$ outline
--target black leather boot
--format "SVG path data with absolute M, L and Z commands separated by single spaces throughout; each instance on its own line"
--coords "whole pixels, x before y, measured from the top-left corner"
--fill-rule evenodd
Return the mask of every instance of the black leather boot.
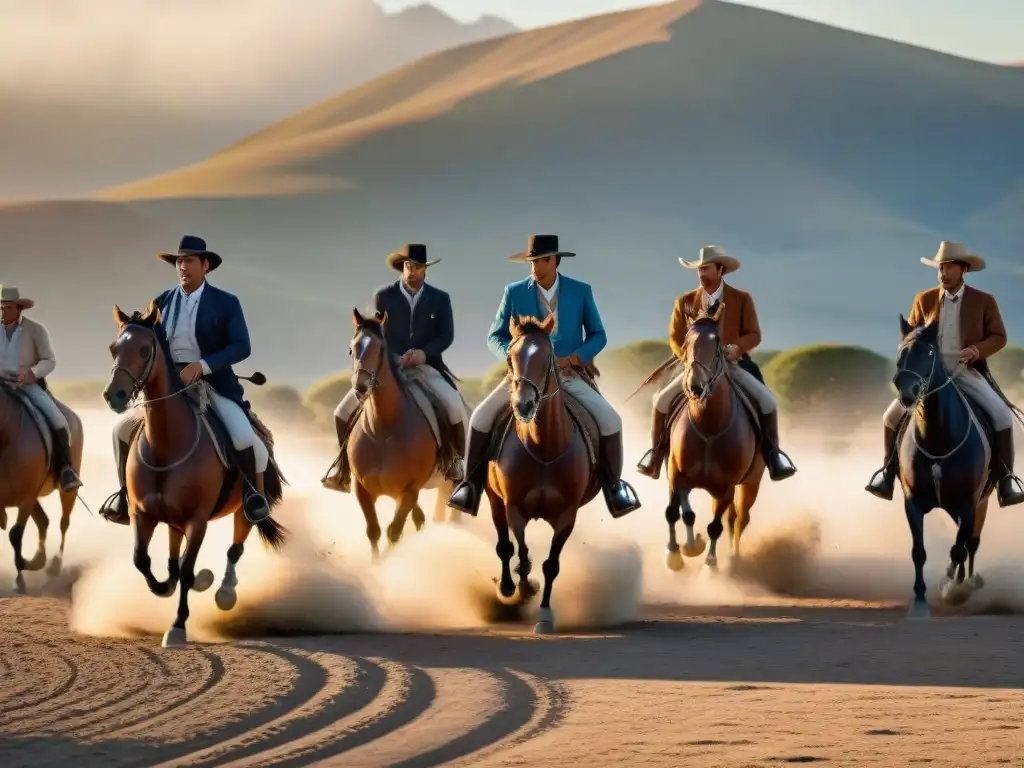
M 898 432 L 885 425 L 884 432 L 885 465 L 873 475 L 869 483 L 865 488 L 869 493 L 881 499 L 891 501 L 894 495 L 894 490 L 898 465 L 898 453 L 896 444 Z
M 768 414 L 761 414 L 761 425 L 763 433 L 763 452 L 770 479 L 774 481 L 785 479 L 794 475 L 797 471 L 787 456 L 779 447 L 778 420 L 778 411 L 775 410 Z
M 126 484 L 126 467 L 130 446 L 119 440 L 117 444 L 117 453 L 116 457 L 120 487 L 118 491 L 109 497 L 98 510 L 98 514 L 109 522 L 122 525 L 130 525 L 130 518 Z
M 1013 431 L 1012 427 L 995 434 L 995 455 L 993 463 L 995 468 L 997 499 L 1000 507 L 1015 505 L 1024 502 L 1024 485 L 1013 473 L 1013 469 L 1015 457 L 1015 448 L 1013 438 Z
M 263 473 L 257 473 L 255 469 L 255 454 L 254 449 L 250 448 L 237 452 L 237 461 L 239 469 L 248 481 L 243 483 L 243 506 L 246 519 L 251 523 L 255 525 L 267 519 L 271 513 L 268 502 L 263 494 Z
M 633 488 L 621 478 L 623 463 L 623 455 L 622 436 L 621 432 L 600 438 L 600 468 L 603 494 L 608 509 L 613 518 L 619 518 L 640 507 L 640 502 Z
M 491 434 L 470 429 L 467 452 L 465 479 L 456 486 L 448 500 L 447 505 L 452 508 L 475 517 L 478 512 L 489 463 L 487 453 Z
M 58 481 L 62 492 L 68 493 L 82 486 L 82 483 L 71 465 L 71 455 L 70 436 L 68 430 L 64 429 L 54 430 L 55 446 L 58 452 Z
M 346 420 L 335 417 L 335 423 L 340 449 L 339 456 L 329 473 L 321 480 L 323 487 L 345 493 L 351 492 L 351 472 L 347 452 L 347 440 L 354 422 L 354 418 Z
M 651 439 L 651 448 L 643 456 L 637 466 L 637 471 L 641 474 L 656 480 L 660 478 L 661 469 L 665 459 L 665 446 L 668 442 L 665 433 L 665 429 L 668 416 L 655 409 L 652 416 Z

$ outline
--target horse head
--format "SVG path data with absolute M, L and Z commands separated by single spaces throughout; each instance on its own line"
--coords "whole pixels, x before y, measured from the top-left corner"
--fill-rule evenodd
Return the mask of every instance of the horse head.
M 683 385 L 688 397 L 704 400 L 711 395 L 718 381 L 725 372 L 725 361 L 719 325 L 725 304 L 718 300 L 695 315 L 688 318 L 688 328 L 683 344 L 684 354 L 687 364 L 687 374 Z
M 508 363 L 511 386 L 511 406 L 516 419 L 525 424 L 531 423 L 536 417 L 542 403 L 560 391 L 554 348 L 550 338 L 556 320 L 553 313 L 543 320 L 531 316 L 511 317 L 510 322 L 511 343 L 508 349 Z M 554 389 L 548 392 L 553 376 L 555 381 Z
M 123 413 L 132 401 L 145 389 L 152 375 L 160 354 L 159 343 L 155 328 L 161 318 L 161 312 L 152 300 L 144 313 L 136 311 L 130 316 L 124 313 L 116 304 L 113 308 L 113 316 L 118 329 L 118 335 L 109 347 L 113 362 L 111 377 L 103 393 L 103 398 L 115 413 Z
M 360 401 L 368 396 L 379 384 L 384 365 L 387 360 L 388 352 L 385 336 L 387 321 L 387 312 L 378 312 L 372 317 L 363 316 L 356 307 L 352 317 L 354 330 L 349 352 L 353 362 L 352 387 Z
M 898 350 L 897 369 L 893 379 L 901 404 L 906 408 L 914 407 L 926 397 L 934 388 L 933 382 L 937 374 L 947 372 L 939 354 L 938 341 L 938 323 L 934 316 L 928 319 L 925 324 L 917 327 L 911 326 L 904 317 L 900 314 L 901 343 Z

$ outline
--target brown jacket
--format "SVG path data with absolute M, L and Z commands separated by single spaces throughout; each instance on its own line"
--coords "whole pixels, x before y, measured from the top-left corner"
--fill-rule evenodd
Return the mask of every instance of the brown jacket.
M 979 356 L 973 365 L 988 358 L 1007 345 L 1007 333 L 996 300 L 992 295 L 965 285 L 960 312 L 960 323 L 961 341 L 965 348 L 973 346 L 978 350 Z M 920 292 L 915 297 L 908 323 L 915 327 L 924 324 L 935 313 L 940 301 L 940 286 Z
M 750 294 L 725 284 L 723 289 L 722 300 L 724 305 L 722 318 L 720 324 L 723 346 L 733 344 L 737 345 L 743 353 L 749 353 L 760 344 L 762 336 L 753 300 Z M 677 298 L 669 328 L 669 342 L 673 352 L 679 358 L 683 358 L 683 345 L 689 326 L 689 319 L 697 315 L 703 307 L 703 288 L 698 288 Z

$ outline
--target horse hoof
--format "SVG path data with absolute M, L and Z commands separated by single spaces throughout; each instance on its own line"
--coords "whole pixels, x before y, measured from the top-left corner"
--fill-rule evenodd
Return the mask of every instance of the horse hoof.
M 976 574 L 971 577 L 971 584 L 973 589 L 980 589 L 984 587 L 986 582 L 980 574 Z
M 685 562 L 683 556 L 679 551 L 668 550 L 665 557 L 666 567 L 673 572 L 678 572 L 684 570 Z
M 553 612 L 548 608 L 541 607 L 539 614 L 539 619 L 534 628 L 534 633 L 538 635 L 543 635 L 552 634 L 555 632 Z
M 706 558 L 704 564 L 703 569 L 711 573 L 718 573 L 718 562 L 716 556 L 710 556 Z
M 186 630 L 182 628 L 172 627 L 164 634 L 162 642 L 162 647 L 167 648 L 178 648 L 187 646 Z
M 961 605 L 966 602 L 970 595 L 971 591 L 971 586 L 969 582 L 946 581 L 940 588 L 940 594 L 943 601 L 950 605 Z
M 199 592 L 203 592 L 209 589 L 212 585 L 214 581 L 214 577 L 212 571 L 208 569 L 203 569 L 195 575 L 192 588 L 192 591 Z
M 60 575 L 62 567 L 62 562 L 60 556 L 54 556 L 46 570 L 47 575 L 51 577 L 55 577 Z
M 19 572 L 15 578 L 14 587 L 17 594 L 21 595 L 25 595 L 27 592 L 26 583 L 23 575 Z
M 915 600 L 908 609 L 907 620 L 925 620 L 930 618 L 930 610 L 926 601 L 922 600 Z
M 215 602 L 218 608 L 223 611 L 231 610 L 236 605 L 237 599 L 237 594 L 235 589 L 231 587 L 222 586 L 215 592 Z
M 698 533 L 693 544 L 685 544 L 682 549 L 684 555 L 688 557 L 695 557 L 703 553 L 706 547 L 706 542 L 702 536 Z

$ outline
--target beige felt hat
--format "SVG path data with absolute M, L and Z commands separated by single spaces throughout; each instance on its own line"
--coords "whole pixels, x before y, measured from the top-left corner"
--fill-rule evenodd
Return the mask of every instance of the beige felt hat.
M 972 272 L 979 272 L 985 269 L 986 264 L 983 258 L 969 252 L 963 243 L 950 241 L 942 241 L 934 258 L 921 258 L 921 262 L 928 266 L 938 268 L 942 263 L 955 262 L 961 262 L 968 265 L 968 270 Z
M 679 258 L 680 265 L 688 269 L 697 269 L 704 265 L 718 264 L 724 268 L 724 274 L 733 272 L 739 269 L 741 265 L 740 261 L 726 253 L 723 248 L 713 245 L 707 245 L 701 248 L 698 260 L 692 262 Z
M 33 300 L 21 297 L 19 289 L 13 286 L 0 286 L 0 303 L 13 303 L 24 310 L 32 308 L 36 304 Z

